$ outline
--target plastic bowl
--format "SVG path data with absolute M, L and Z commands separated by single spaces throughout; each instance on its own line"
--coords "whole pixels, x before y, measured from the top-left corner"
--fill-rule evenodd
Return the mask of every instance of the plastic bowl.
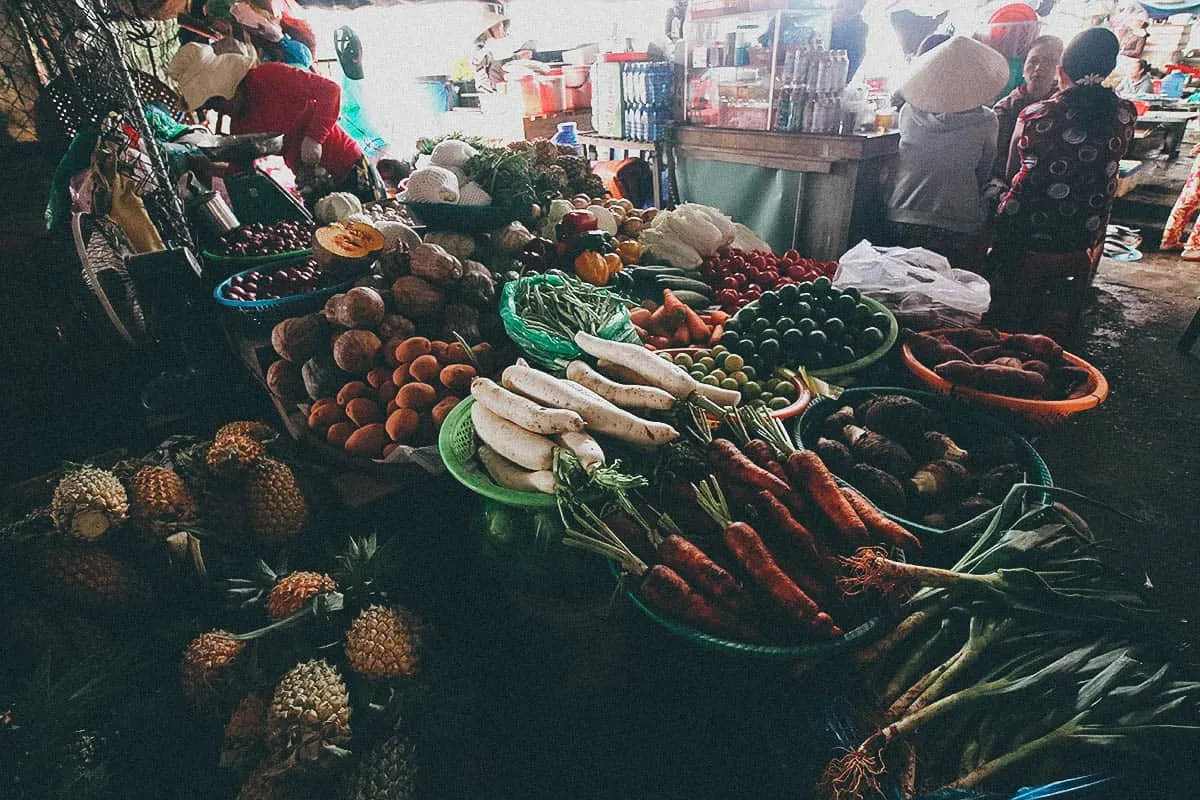
M 853 361 L 841 365 L 808 371 L 812 376 L 828 381 L 853 375 L 871 366 L 889 352 L 899 337 L 899 325 L 893 313 L 879 301 L 864 295 L 859 300 L 872 309 L 872 313 L 886 313 L 889 322 L 884 341 L 880 346 L 871 352 Z M 745 305 L 745 308 L 756 308 L 758 300 Z
M 468 397 L 454 407 L 444 421 L 438 437 L 438 449 L 447 469 L 453 477 L 465 486 L 481 496 L 507 506 L 532 509 L 556 507 L 556 496 L 537 492 L 521 492 L 502 487 L 494 482 L 475 456 L 477 445 L 469 410 L 475 402 L 474 398 Z
M 812 400 L 812 393 L 802 381 L 797 378 L 792 380 L 797 390 L 797 398 L 795 402 L 785 408 L 770 412 L 771 416 L 777 419 L 784 420 L 790 419 L 802 414 Z M 692 353 L 709 348 L 697 347 L 683 347 L 679 348 L 665 348 L 654 352 L 672 355 L 682 353 Z
M 1090 374 L 1085 396 L 1058 401 L 1014 398 L 952 383 L 919 361 L 913 354 L 907 342 L 902 347 L 902 362 L 921 383 L 935 393 L 957 399 L 968 404 L 1007 414 L 1039 427 L 1052 427 L 1081 412 L 1092 409 L 1104 402 L 1109 392 L 1108 382 L 1098 369 L 1078 356 L 1064 351 L 1064 359 L 1073 366 L 1084 369 Z M 957 328 L 926 330 L 929 335 L 946 335 L 952 341 Z M 1001 333 L 1004 338 L 1010 335 Z
M 1007 436 L 1018 442 L 1023 453 L 1028 483 L 1049 487 L 1054 485 L 1047 465 L 1030 443 L 1008 426 L 990 416 L 967 408 L 950 398 L 923 391 L 892 387 L 857 387 L 845 390 L 837 400 L 819 398 L 814 400 L 796 424 L 793 437 L 802 447 L 811 448 L 818 437 L 813 432 L 816 427 L 835 411 L 845 405 L 856 406 L 870 397 L 882 394 L 895 394 L 912 398 L 943 414 L 949 424 L 951 436 L 969 451 L 971 442 L 978 436 L 978 432 Z M 886 515 L 920 536 L 942 534 L 943 530 L 918 523 L 880 509 Z
M 255 326 L 273 325 L 287 318 L 307 314 L 321 309 L 328 298 L 337 293 L 346 291 L 354 286 L 357 276 L 332 286 L 301 294 L 270 300 L 242 301 L 225 297 L 223 293 L 235 277 L 260 269 L 260 267 L 240 271 L 220 283 L 213 289 L 213 297 L 222 308 L 237 314 L 242 321 L 250 323 Z

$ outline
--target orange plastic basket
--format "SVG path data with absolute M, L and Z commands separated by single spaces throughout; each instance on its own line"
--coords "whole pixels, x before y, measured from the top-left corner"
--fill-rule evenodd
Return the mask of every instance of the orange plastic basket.
M 911 373 L 927 388 L 939 394 L 956 398 L 967 404 L 989 409 L 1041 428 L 1054 427 L 1073 415 L 1098 407 L 1107 397 L 1110 389 L 1107 380 L 1097 368 L 1078 356 L 1064 351 L 1064 359 L 1073 366 L 1085 369 L 1089 374 L 1087 393 L 1080 397 L 1055 401 L 1014 398 L 951 383 L 915 358 L 908 343 L 903 343 L 901 354 L 902 361 Z M 932 336 L 945 335 L 952 341 L 958 329 L 948 328 L 925 331 Z M 1001 333 L 1004 338 L 1010 335 Z

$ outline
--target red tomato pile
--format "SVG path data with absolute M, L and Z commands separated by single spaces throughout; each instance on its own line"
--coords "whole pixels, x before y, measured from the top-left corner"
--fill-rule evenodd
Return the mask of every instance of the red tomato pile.
M 700 269 L 702 279 L 717 290 L 716 301 L 723 310 L 732 312 L 759 298 L 763 292 L 789 284 L 797 284 L 823 276 L 832 277 L 838 266 L 837 262 L 822 262 L 803 257 L 793 248 L 780 257 L 765 251 L 748 252 L 737 249 L 730 249 L 705 260 Z

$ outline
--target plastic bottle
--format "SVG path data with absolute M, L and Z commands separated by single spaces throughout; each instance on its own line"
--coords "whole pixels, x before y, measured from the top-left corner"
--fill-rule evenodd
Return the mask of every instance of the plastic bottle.
M 577 154 L 583 155 L 582 148 L 577 139 L 576 122 L 564 122 L 557 125 L 557 133 L 551 138 L 551 142 L 557 145 L 566 145 L 574 147 Z
M 819 91 L 820 66 L 824 55 L 824 51 L 821 40 L 817 38 L 813 48 L 810 52 L 805 64 L 805 75 L 801 81 L 814 91 Z
M 849 70 L 849 62 L 848 51 L 844 50 L 838 50 L 838 57 L 837 82 L 834 91 L 840 92 L 844 90 L 848 84 Z
M 777 105 L 776 119 L 774 129 L 779 132 L 785 132 L 789 130 L 790 120 L 792 109 L 792 90 L 790 86 L 784 86 L 780 91 L 780 96 Z

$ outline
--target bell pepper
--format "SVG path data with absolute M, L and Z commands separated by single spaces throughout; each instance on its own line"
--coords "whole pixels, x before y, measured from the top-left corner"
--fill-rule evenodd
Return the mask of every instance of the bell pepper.
M 616 251 L 620 258 L 623 264 L 628 265 L 639 264 L 643 249 L 640 243 L 635 240 L 618 241 L 615 245 Z
M 610 278 L 610 267 L 604 255 L 593 251 L 584 251 L 577 256 L 574 261 L 574 269 L 576 274 L 580 279 L 597 286 L 605 286 Z
M 577 209 L 566 213 L 557 227 L 557 236 L 560 240 L 570 238 L 598 228 L 598 220 L 595 214 L 590 211 Z
M 610 234 L 599 230 L 591 230 L 571 238 L 568 243 L 568 251 L 574 255 L 587 251 L 603 254 L 614 252 L 614 239 Z

